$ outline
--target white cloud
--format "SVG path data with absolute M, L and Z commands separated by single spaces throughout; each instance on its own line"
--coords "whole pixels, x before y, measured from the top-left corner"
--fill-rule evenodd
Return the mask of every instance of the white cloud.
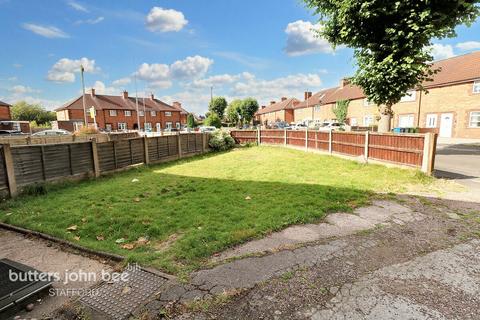
M 46 26 L 28 23 L 26 23 L 22 25 L 24 29 L 28 30 L 34 33 L 47 38 L 68 38 L 69 36 L 68 34 L 56 27 L 52 26 Z
M 177 32 L 181 30 L 188 22 L 185 18 L 182 12 L 171 9 L 165 9 L 158 7 L 153 7 L 148 14 L 146 18 L 146 25 L 147 29 L 153 32 Z
M 287 41 L 285 51 L 289 56 L 297 56 L 318 53 L 333 53 L 334 51 L 332 47 L 328 42 L 328 41 L 316 35 L 315 30 L 317 30 L 321 27 L 317 24 L 315 25 L 308 21 L 298 20 L 287 25 L 285 32 L 287 35 Z
M 83 5 L 77 2 L 73 1 L 69 1 L 68 4 L 69 6 L 78 11 L 84 12 L 86 13 L 90 11 Z
M 75 82 L 75 73 L 80 72 L 80 67 L 82 64 L 86 73 L 91 73 L 95 72 L 99 70 L 95 65 L 95 61 L 84 57 L 83 58 L 74 60 L 66 58 L 63 58 L 57 61 L 48 72 L 47 76 L 47 80 L 57 82 Z
M 480 42 L 478 41 L 466 41 L 468 42 L 463 42 L 456 44 L 456 48 L 457 48 L 464 51 L 480 49 Z
M 433 56 L 434 60 L 438 60 L 450 58 L 455 56 L 454 51 L 453 53 L 453 48 L 451 45 L 433 44 L 427 48 Z
M 196 78 L 201 77 L 206 74 L 209 68 L 213 63 L 211 59 L 196 55 L 197 56 L 189 57 L 183 60 L 179 60 L 173 63 L 170 67 L 170 72 L 172 77 L 178 79 L 183 79 Z
M 145 63 L 141 64 L 135 75 L 141 80 L 148 82 L 150 87 L 157 88 L 169 88 L 172 84 L 171 80 L 192 80 L 204 76 L 207 72 L 209 68 L 213 63 L 213 60 L 198 55 L 193 57 L 188 57 L 183 60 L 179 60 L 170 65 L 164 64 L 149 64 Z
M 14 62 L 13 67 L 18 68 L 24 67 L 22 66 L 24 65 L 17 63 L 15 63 Z
M 113 95 L 117 95 L 121 92 L 114 86 L 108 87 L 101 81 L 95 81 L 95 82 L 92 88 L 96 89 L 95 90 L 95 93 L 102 94 Z
M 123 77 L 125 78 L 121 78 L 114 81 L 112 83 L 113 86 L 124 86 L 132 82 L 130 77 Z
M 94 19 L 78 20 L 74 23 L 77 25 L 83 24 L 87 24 L 94 25 L 99 23 L 103 21 L 104 19 L 103 15 L 98 17 Z
M 270 63 L 271 62 L 265 59 L 264 59 L 243 54 L 238 52 L 225 51 L 221 51 L 219 52 L 215 52 L 214 55 L 233 61 L 243 65 L 247 67 L 252 68 L 258 69 L 267 67 Z
M 194 80 L 189 86 L 195 88 L 202 89 L 212 87 L 212 86 L 217 88 L 233 83 L 242 79 L 246 80 L 250 80 L 254 78 L 253 74 L 246 72 L 242 72 L 244 73 L 233 75 L 228 74 L 216 75 L 207 78 Z
M 19 95 L 27 93 L 41 92 L 38 90 L 36 90 L 31 88 L 27 86 L 20 85 L 16 85 L 11 88 L 7 89 L 15 95 Z

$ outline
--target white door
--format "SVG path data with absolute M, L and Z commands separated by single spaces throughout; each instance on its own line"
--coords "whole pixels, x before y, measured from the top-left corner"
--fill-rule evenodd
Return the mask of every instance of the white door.
M 445 114 L 441 114 L 440 125 L 440 134 L 439 132 L 440 137 L 451 137 L 452 135 L 453 121 L 453 114 L 451 113 L 443 113 Z
M 156 131 L 159 132 L 161 131 L 161 124 L 160 123 L 156 123 Z

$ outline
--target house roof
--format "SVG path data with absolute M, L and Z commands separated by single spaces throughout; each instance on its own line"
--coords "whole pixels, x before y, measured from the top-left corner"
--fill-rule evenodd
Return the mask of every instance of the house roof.
M 85 94 L 85 104 L 87 108 L 93 107 L 97 110 L 109 110 L 113 109 L 132 110 L 136 110 L 136 97 L 131 97 L 125 98 L 122 96 L 105 95 L 95 94 L 96 95 L 89 94 Z M 167 104 L 160 100 L 153 98 L 138 98 L 138 107 L 140 111 L 143 111 L 145 103 L 145 111 L 169 111 L 174 112 L 179 110 L 170 105 Z M 83 105 L 82 96 L 81 96 L 68 102 L 54 111 L 78 109 L 83 110 Z
M 263 114 L 289 109 L 293 109 L 300 101 L 298 99 L 294 98 L 288 98 L 284 100 L 276 103 L 271 104 L 268 106 L 262 109 L 258 110 L 256 114 L 258 115 Z
M 471 53 L 442 60 L 436 61 L 432 64 L 432 68 L 441 70 L 433 76 L 433 81 L 428 81 L 423 84 L 425 88 L 432 88 L 469 82 L 480 78 L 480 51 L 476 51 Z M 298 104 L 295 108 L 301 108 L 310 107 L 317 104 L 329 104 L 334 103 L 340 100 L 352 100 L 366 98 L 363 90 L 357 86 L 348 84 L 342 87 L 336 87 L 322 90 L 313 95 L 311 98 Z
M 183 114 L 188 114 L 188 111 L 187 111 L 183 108 L 179 102 L 173 102 L 172 105 L 172 107 L 180 111 L 182 115 Z
M 2 101 L 0 101 L 0 106 L 2 106 L 13 107 L 11 105 Z

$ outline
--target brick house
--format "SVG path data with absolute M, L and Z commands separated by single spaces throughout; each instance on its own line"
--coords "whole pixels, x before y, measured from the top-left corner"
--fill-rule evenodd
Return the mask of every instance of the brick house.
M 7 103 L 0 101 L 0 120 L 11 120 L 11 110 L 10 112 L 11 105 Z
M 294 122 L 294 107 L 301 102 L 297 98 L 292 98 L 282 97 L 280 102 L 271 101 L 269 106 L 262 106 L 260 110 L 257 111 L 255 115 L 255 119 L 263 125 L 268 125 L 278 121 L 284 121 L 288 123 Z
M 137 113 L 136 97 L 129 97 L 128 92 L 124 91 L 122 95 L 118 96 L 96 94 L 93 88 L 90 93 L 85 95 L 85 103 L 87 110 L 87 121 L 89 125 L 93 125 L 94 121 L 90 116 L 88 109 L 93 106 L 96 111 L 96 121 L 99 129 L 110 131 L 118 131 L 143 129 L 159 132 L 164 129 L 175 128 L 179 129 L 186 124 L 186 116 L 182 120 L 182 112 L 186 112 L 181 106 L 181 104 L 176 101 L 175 106 L 169 105 L 155 98 L 153 94 L 147 98 L 138 98 L 138 118 Z M 64 129 L 71 131 L 77 130 L 84 122 L 84 113 L 82 96 L 79 97 L 56 109 L 58 127 Z
M 27 121 L 16 121 L 12 120 L 11 107 L 12 107 L 10 104 L 0 101 L 0 130 L 9 130 L 20 131 L 24 133 L 30 133 L 31 129 L 30 128 L 30 123 Z
M 469 138 L 480 138 L 480 51 L 434 62 L 432 68 L 441 70 L 433 76 L 433 81 L 424 83 L 424 87 L 428 90 L 428 94 L 418 90 L 410 90 L 402 101 L 392 106 L 394 114 L 392 120 L 392 127 L 413 127 L 426 128 L 431 131 L 436 132 L 442 137 Z M 347 121 L 351 126 L 369 126 L 377 124 L 379 117 L 378 106 L 368 102 L 361 88 L 351 85 L 347 79 L 342 79 L 339 86 L 320 91 L 299 104 L 294 109 L 294 121 L 309 120 L 316 120 L 323 121 L 335 119 L 332 108 L 338 100 L 351 100 L 348 110 Z

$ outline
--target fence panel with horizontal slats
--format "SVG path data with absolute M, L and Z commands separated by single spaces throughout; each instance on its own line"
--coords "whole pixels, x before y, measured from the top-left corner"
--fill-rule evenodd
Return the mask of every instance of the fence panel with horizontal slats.
M 257 141 L 258 135 L 258 131 L 254 130 L 233 130 L 235 131 L 231 131 L 231 135 L 234 139 L 237 144 L 252 143 L 258 142 Z
M 364 154 L 365 144 L 365 134 L 363 133 L 336 132 L 332 132 L 332 151 L 335 152 L 355 156 L 359 156 Z
M 72 166 L 72 175 L 84 174 L 88 173 L 93 172 L 94 168 L 92 152 L 92 146 L 90 142 L 86 142 L 84 143 L 77 143 L 69 144 L 70 154 L 71 152 Z
M 39 182 L 44 180 L 44 172 L 41 147 L 39 146 L 27 146 L 23 147 L 16 147 L 11 149 L 14 166 L 15 177 L 16 181 L 19 186 L 27 185 L 33 183 Z
M 97 146 L 97 150 L 99 161 L 100 167 L 100 171 L 103 172 L 114 170 L 117 168 L 115 153 L 115 151 L 114 142 L 104 142 L 102 143 L 98 143 Z
M 260 133 L 260 141 L 261 143 L 272 144 L 283 144 L 284 142 L 284 131 L 282 130 L 261 130 Z
M 0 146 L 0 191 L 2 191 L 8 189 L 8 180 L 6 172 L 4 157 L 3 148 L 4 147 Z
M 290 145 L 301 147 L 305 147 L 305 139 L 306 135 L 305 131 L 292 131 L 288 130 L 287 133 L 287 144 Z
M 423 160 L 424 140 L 424 136 L 404 135 L 386 135 L 371 133 L 369 139 L 369 158 L 373 159 L 386 161 L 396 163 L 401 163 L 416 166 L 421 166 Z

